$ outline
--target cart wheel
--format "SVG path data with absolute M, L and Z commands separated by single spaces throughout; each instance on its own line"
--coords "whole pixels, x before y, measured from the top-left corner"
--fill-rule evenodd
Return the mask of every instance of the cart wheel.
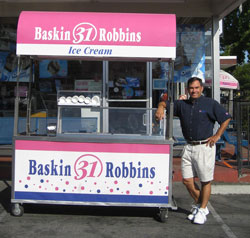
M 159 215 L 158 213 L 159 219 L 161 222 L 166 222 L 166 221 L 168 217 L 168 209 L 166 208 L 160 208 Z
M 15 216 L 19 217 L 23 215 L 24 211 L 24 209 L 22 205 L 15 203 L 16 204 L 11 204 L 11 213 L 14 217 Z

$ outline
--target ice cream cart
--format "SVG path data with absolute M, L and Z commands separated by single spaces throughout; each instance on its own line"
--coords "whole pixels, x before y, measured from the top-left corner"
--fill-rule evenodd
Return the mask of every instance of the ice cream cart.
M 12 206 L 11 213 L 16 216 L 20 216 L 24 213 L 23 203 L 116 206 L 158 207 L 161 221 L 166 221 L 168 208 L 176 208 L 172 195 L 172 157 L 173 153 L 172 126 L 172 106 L 165 120 L 157 122 L 154 117 L 156 108 L 149 108 L 111 107 L 104 104 L 107 95 L 100 91 L 68 90 L 57 90 L 57 107 L 58 111 L 56 123 L 47 125 L 47 133 L 42 135 L 32 134 L 30 130 L 30 112 L 27 115 L 25 131 L 19 132 L 19 109 L 20 97 L 18 89 L 19 83 L 17 79 L 17 89 L 15 105 L 15 119 L 13 143 L 13 156 L 12 191 L 11 200 Z M 86 60 L 108 60 L 112 61 L 132 59 L 138 61 L 155 61 L 168 62 L 169 66 L 168 94 L 171 101 L 173 90 L 172 79 L 176 42 L 176 22 L 175 15 L 171 14 L 80 13 L 60 12 L 22 12 L 19 18 L 17 33 L 17 53 L 19 61 L 19 76 L 23 58 L 29 56 L 31 60 L 40 58 Z M 137 84 L 136 79 L 130 78 L 126 80 L 131 84 Z M 114 130 L 114 124 L 123 126 L 122 130 Z M 49 65 L 55 71 L 59 65 Z M 123 122 L 124 117 L 128 119 L 127 124 Z M 28 105 L 32 96 L 28 96 Z

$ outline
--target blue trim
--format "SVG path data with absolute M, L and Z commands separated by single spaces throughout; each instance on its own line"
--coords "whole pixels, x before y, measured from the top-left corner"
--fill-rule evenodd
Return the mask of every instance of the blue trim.
M 29 192 L 15 192 L 15 199 L 32 200 L 45 200 L 62 201 L 83 202 L 100 202 L 121 203 L 161 203 L 165 204 L 168 203 L 168 196 L 150 196 L 128 195 L 111 195 L 89 194 L 83 194 L 61 193 L 51 193 Z

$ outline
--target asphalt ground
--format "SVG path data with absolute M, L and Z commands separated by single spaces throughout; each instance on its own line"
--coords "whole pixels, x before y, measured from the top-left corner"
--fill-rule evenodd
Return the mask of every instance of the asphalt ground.
M 192 201 L 183 185 L 179 182 L 173 182 L 173 194 L 179 208 L 175 211 L 170 210 L 168 218 L 165 223 L 159 222 L 155 217 L 158 211 L 158 208 L 118 207 L 102 207 L 82 206 L 50 205 L 28 204 L 24 204 L 24 214 L 20 217 L 15 217 L 10 214 L 10 205 L 11 191 L 10 182 L 0 181 L 0 238 L 20 238 L 18 237 L 27 238 L 65 237 L 102 238 L 154 238 L 169 237 L 173 238 L 177 237 L 184 238 L 218 237 L 225 238 L 245 238 L 250 237 L 250 194 L 213 194 L 208 205 L 210 211 L 206 224 L 202 225 L 195 225 L 186 219 Z

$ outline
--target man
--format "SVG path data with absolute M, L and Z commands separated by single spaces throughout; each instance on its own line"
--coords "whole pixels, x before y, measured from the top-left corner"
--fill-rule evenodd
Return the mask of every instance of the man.
M 207 206 L 211 192 L 211 183 L 214 174 L 216 142 L 218 141 L 230 122 L 231 117 L 219 103 L 213 99 L 202 96 L 203 89 L 202 80 L 197 77 L 193 77 L 188 80 L 188 92 L 190 96 L 189 100 L 185 95 L 180 96 L 180 100 L 174 101 L 174 115 L 179 117 L 181 122 L 182 132 L 187 143 L 184 147 L 182 158 L 182 170 L 183 182 L 192 198 L 194 199 L 195 203 L 191 210 L 191 214 L 188 215 L 188 219 L 197 224 L 204 224 L 207 220 L 206 216 L 209 212 Z M 168 110 L 169 104 L 164 101 L 159 103 L 156 113 L 156 119 L 161 120 L 164 116 L 164 108 Z M 216 121 L 220 124 L 220 127 L 214 135 L 213 134 L 214 125 Z M 195 182 L 195 177 L 198 177 L 201 183 L 201 190 Z

